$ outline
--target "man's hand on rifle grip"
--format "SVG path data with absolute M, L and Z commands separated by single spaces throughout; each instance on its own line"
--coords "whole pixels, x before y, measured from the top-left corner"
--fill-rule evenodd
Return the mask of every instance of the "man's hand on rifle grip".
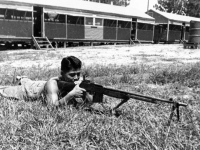
M 83 96 L 85 94 L 83 93 L 87 91 L 86 90 L 82 88 L 79 87 L 79 84 L 77 84 L 73 89 L 73 90 L 68 93 L 75 98 L 79 98 Z

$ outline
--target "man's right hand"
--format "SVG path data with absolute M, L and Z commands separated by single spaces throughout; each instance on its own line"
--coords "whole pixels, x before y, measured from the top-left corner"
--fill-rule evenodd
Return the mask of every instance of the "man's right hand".
M 72 91 L 69 92 L 69 94 L 75 98 L 79 98 L 83 96 L 84 92 L 86 92 L 86 90 L 82 88 L 79 87 L 79 84 L 77 84 Z

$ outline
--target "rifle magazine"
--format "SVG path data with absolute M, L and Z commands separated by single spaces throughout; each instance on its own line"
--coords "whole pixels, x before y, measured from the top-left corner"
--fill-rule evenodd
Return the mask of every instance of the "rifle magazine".
M 103 94 L 102 93 L 98 93 L 96 91 L 93 97 L 93 102 L 95 103 L 99 103 L 103 102 Z

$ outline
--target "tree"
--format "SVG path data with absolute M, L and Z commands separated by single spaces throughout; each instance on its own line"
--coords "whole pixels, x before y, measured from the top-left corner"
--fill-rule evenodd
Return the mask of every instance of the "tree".
M 189 3 L 187 7 L 188 10 L 187 13 L 189 16 L 200 17 L 200 1 L 198 0 L 189 0 Z
M 183 15 L 198 17 L 200 17 L 200 1 L 198 0 L 158 0 L 158 4 L 157 4 L 153 7 L 158 10 L 167 12 L 172 13 Z
M 124 6 L 126 6 L 130 4 L 130 0 L 84 0 L 86 1 L 99 2 L 100 3 L 111 4 L 112 1 L 113 3 L 113 5 Z
M 184 15 L 186 15 L 187 9 L 188 0 L 158 0 L 158 4 L 157 4 L 153 7 L 158 10 L 167 12 L 172 13 Z

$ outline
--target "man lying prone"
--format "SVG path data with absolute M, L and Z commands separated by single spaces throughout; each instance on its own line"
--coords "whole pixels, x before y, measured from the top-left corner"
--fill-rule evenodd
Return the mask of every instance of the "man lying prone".
M 82 63 L 78 58 L 73 56 L 69 56 L 62 59 L 61 64 L 61 75 L 54 77 L 51 78 L 47 81 L 34 81 L 26 77 L 22 77 L 20 80 L 19 85 L 15 86 L 0 86 L 0 95 L 3 97 L 7 98 L 11 98 L 19 100 L 31 100 L 40 99 L 44 100 L 45 103 L 50 104 L 55 106 L 59 106 L 67 104 L 71 104 L 75 105 L 79 103 L 82 103 L 86 101 L 90 103 L 91 101 L 92 103 L 92 95 L 91 95 L 84 89 L 79 87 L 80 81 Z M 58 86 L 58 81 L 62 81 L 73 82 L 77 85 L 70 91 L 66 91 Z

